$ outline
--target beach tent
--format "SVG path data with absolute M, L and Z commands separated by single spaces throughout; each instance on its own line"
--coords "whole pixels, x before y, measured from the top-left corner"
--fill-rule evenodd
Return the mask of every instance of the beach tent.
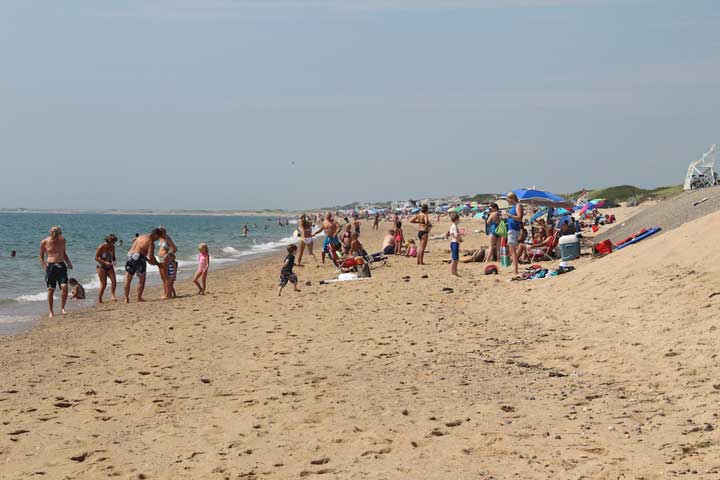
M 413 208 L 410 212 L 411 214 L 415 214 L 420 212 L 422 210 L 419 208 Z
M 480 212 L 478 214 L 477 212 L 474 216 L 475 219 L 484 219 L 485 212 Z
M 545 191 L 533 189 L 517 189 L 512 191 L 517 195 L 520 202 L 525 204 L 538 206 L 572 208 L 573 203 L 553 193 Z

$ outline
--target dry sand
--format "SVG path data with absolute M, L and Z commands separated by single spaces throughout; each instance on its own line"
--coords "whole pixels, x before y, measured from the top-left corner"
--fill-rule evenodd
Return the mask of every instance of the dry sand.
M 100 306 L 42 326 L 25 334 L 0 340 L 0 478 L 138 478 L 283 479 L 304 477 L 349 479 L 592 478 L 720 478 L 720 360 L 717 356 L 720 289 L 717 251 L 709 247 L 720 240 L 720 213 L 712 215 L 598 260 L 580 259 L 575 272 L 544 280 L 511 283 L 506 268 L 500 276 L 482 276 L 482 264 L 460 265 L 461 279 L 450 277 L 445 242 L 432 242 L 428 267 L 416 267 L 414 259 L 391 258 L 387 267 L 376 269 L 372 280 L 319 286 L 318 280 L 332 277 L 332 268 L 312 265 L 298 270 L 303 292 L 275 297 L 281 254 L 210 275 L 209 296 L 186 296 L 170 302 Z M 381 238 L 364 230 L 368 250 L 376 250 Z M 465 248 L 486 242 L 484 235 L 469 235 Z M 191 286 L 182 284 L 179 293 L 191 292 Z M 470 232 L 480 224 L 463 223 Z

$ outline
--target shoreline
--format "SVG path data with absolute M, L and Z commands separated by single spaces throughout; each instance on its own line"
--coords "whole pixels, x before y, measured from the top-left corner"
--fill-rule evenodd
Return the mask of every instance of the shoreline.
M 124 283 L 118 281 L 117 290 L 118 302 L 111 302 L 110 297 L 109 284 L 105 294 L 105 300 L 102 304 L 98 304 L 93 293 L 97 293 L 98 288 L 86 289 L 86 300 L 93 301 L 94 303 L 69 309 L 67 315 L 63 316 L 58 313 L 60 302 L 59 296 L 55 298 L 56 316 L 51 320 L 47 315 L 47 303 L 43 301 L 38 301 L 46 313 L 35 316 L 30 320 L 3 324 L 8 325 L 6 334 L 0 330 L 0 341 L 4 338 L 14 337 L 21 334 L 30 332 L 46 322 L 60 321 L 73 315 L 80 313 L 84 314 L 91 313 L 93 309 L 110 305 L 122 305 L 123 287 Z M 238 258 L 236 262 L 230 263 L 218 263 L 211 272 L 220 272 L 226 270 L 238 269 L 246 264 L 266 260 L 274 254 L 281 252 L 281 250 L 262 252 Z M 153 277 L 152 281 L 148 280 L 144 293 L 144 298 L 149 299 L 150 295 L 155 296 L 160 292 L 160 287 L 156 283 L 160 278 Z M 192 273 L 189 277 L 180 279 L 175 283 L 179 287 L 195 287 L 192 283 Z M 133 282 L 133 287 L 131 293 L 131 303 L 137 303 L 132 301 L 137 283 L 137 277 Z M 13 330 L 9 325 L 17 325 L 17 329 Z M 71 301 L 68 297 L 68 305 L 72 307 Z

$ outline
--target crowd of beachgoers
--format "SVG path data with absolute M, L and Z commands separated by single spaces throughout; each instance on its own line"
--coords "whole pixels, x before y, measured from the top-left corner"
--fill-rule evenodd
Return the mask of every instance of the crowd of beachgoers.
M 474 214 L 468 209 L 458 208 L 448 211 L 437 210 L 432 213 L 426 204 L 414 210 L 394 211 L 386 210 L 340 211 L 299 215 L 296 234 L 300 242 L 288 246 L 279 277 L 278 296 L 289 283 L 299 292 L 298 279 L 294 267 L 304 267 L 303 260 L 310 256 L 319 264 L 328 261 L 341 273 L 367 271 L 367 264 L 389 255 L 399 255 L 415 258 L 418 265 L 425 265 L 425 252 L 435 224 L 445 216 L 451 221 L 448 231 L 436 234 L 431 238 L 449 240 L 450 268 L 453 275 L 458 276 L 462 242 L 467 233 L 460 225 L 462 220 L 471 216 L 482 219 L 489 242 L 489 247 L 465 251 L 463 262 L 498 262 L 512 268 L 515 275 L 519 274 L 519 264 L 540 260 L 552 259 L 559 237 L 569 235 L 581 236 L 583 228 L 612 221 L 612 216 L 604 217 L 595 209 L 585 213 L 582 220 L 572 215 L 544 218 L 537 209 L 524 206 L 513 191 L 507 195 L 508 209 L 501 210 L 496 202 L 484 205 L 480 214 Z M 175 284 L 178 270 L 177 246 L 164 226 L 159 226 L 144 234 L 136 234 L 125 260 L 124 303 L 130 303 L 133 280 L 137 277 L 135 300 L 142 303 L 148 265 L 157 266 L 162 284 L 161 299 L 176 298 Z M 40 262 L 45 271 L 49 317 L 54 316 L 54 292 L 59 287 L 62 314 L 66 314 L 67 299 L 85 299 L 84 287 L 76 279 L 68 277 L 68 270 L 73 268 L 61 227 L 53 226 L 40 244 Z M 100 284 L 97 301 L 102 304 L 109 283 L 111 299 L 117 301 L 116 246 L 121 246 L 116 235 L 109 233 L 95 251 L 96 271 Z M 192 279 L 198 294 L 206 294 L 211 259 L 209 246 L 202 242 L 198 245 L 197 268 Z M 373 231 L 390 226 L 377 253 L 369 253 L 361 239 L 362 221 L 370 223 Z M 417 238 L 406 237 L 403 225 L 410 223 L 417 228 Z M 319 261 L 314 250 L 317 237 L 322 239 Z M 249 227 L 244 225 L 241 236 L 249 235 Z

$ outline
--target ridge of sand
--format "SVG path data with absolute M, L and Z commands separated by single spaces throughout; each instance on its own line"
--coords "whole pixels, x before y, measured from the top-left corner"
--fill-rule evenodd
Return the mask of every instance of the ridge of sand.
M 610 238 L 613 242 L 617 242 L 645 228 L 661 227 L 663 231 L 659 234 L 663 234 L 682 225 L 720 210 L 720 188 L 712 187 L 684 192 L 660 201 L 645 202 L 638 207 L 638 211 L 628 221 L 619 221 L 609 229 L 597 236 L 597 242 Z
M 710 247 L 720 240 L 720 212 L 598 260 L 582 259 L 575 272 L 545 280 L 511 283 L 509 274 L 483 276 L 481 264 L 460 265 L 461 280 L 449 276 L 444 241 L 431 242 L 430 266 L 417 267 L 413 259 L 393 258 L 367 282 L 317 285 L 333 273 L 328 267 L 298 269 L 303 292 L 274 297 L 281 255 L 211 275 L 208 296 L 127 306 L 107 305 L 0 342 L 0 367 L 4 373 L 0 386 L 0 471 L 3 478 L 31 478 L 42 472 L 45 478 L 203 478 L 218 479 L 355 478 L 422 479 L 473 478 L 667 478 L 678 475 L 716 479 L 720 474 L 720 436 L 717 404 L 720 396 L 717 319 L 720 302 L 717 267 L 719 254 Z M 381 241 L 366 225 L 363 236 L 370 251 Z M 465 248 L 485 243 L 484 235 L 469 235 Z M 443 233 L 448 225 L 442 223 L 433 233 Z

